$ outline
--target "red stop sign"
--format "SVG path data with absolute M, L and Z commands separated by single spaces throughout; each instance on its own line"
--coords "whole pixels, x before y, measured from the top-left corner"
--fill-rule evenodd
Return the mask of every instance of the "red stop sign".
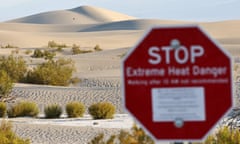
M 202 29 L 197 26 L 175 26 L 171 27 L 152 28 L 124 59 L 122 64 L 123 68 L 123 93 L 125 108 L 137 121 L 141 125 L 157 140 L 202 140 L 211 129 L 230 109 L 233 103 L 232 94 L 232 64 L 230 55 L 225 51 L 205 33 Z

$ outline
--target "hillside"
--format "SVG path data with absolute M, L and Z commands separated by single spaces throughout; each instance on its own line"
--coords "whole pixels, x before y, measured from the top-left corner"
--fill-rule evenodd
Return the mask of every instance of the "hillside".
M 66 10 L 62 10 L 46 12 L 33 15 L 8 21 L 8 22 L 13 23 L 23 23 L 42 24 L 92 24 L 105 22 L 120 21 L 124 20 L 135 19 L 136 18 L 127 15 L 112 11 L 101 8 L 90 6 L 82 6 L 75 8 Z

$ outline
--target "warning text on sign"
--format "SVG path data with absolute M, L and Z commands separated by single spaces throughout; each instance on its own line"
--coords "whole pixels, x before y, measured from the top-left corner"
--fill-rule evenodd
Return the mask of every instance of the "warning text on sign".
M 181 88 L 153 88 L 151 93 L 152 97 L 152 101 L 153 119 L 154 122 L 158 122 L 173 121 L 177 119 L 181 119 L 185 121 L 204 121 L 205 119 L 205 105 L 204 88 L 202 87 L 183 87 Z

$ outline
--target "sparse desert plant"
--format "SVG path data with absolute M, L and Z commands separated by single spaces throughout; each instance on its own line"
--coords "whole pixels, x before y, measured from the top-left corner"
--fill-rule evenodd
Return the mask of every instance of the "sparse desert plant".
M 44 58 L 46 60 L 52 60 L 56 55 L 56 53 L 52 51 L 46 50 L 42 51 L 38 49 L 35 49 L 33 55 L 30 57 L 37 58 Z
M 17 48 L 19 47 L 9 44 L 5 45 L 7 46 L 2 46 L 2 48 Z
M 62 113 L 62 109 L 61 106 L 60 106 L 57 104 L 53 104 L 46 106 L 44 109 L 45 117 L 48 118 L 59 118 L 60 117 Z
M 111 135 L 108 139 L 104 138 L 104 134 L 102 133 L 99 134 L 91 140 L 92 141 L 87 144 L 112 144 L 116 143 L 121 144 L 154 144 L 154 143 L 153 139 L 144 132 L 143 129 L 136 126 L 133 126 L 131 130 L 129 131 L 127 131 L 121 130 L 119 134 L 115 135 Z
M 95 52 L 96 51 L 102 51 L 102 50 L 98 44 L 94 47 Z
M 75 70 L 74 62 L 70 59 L 59 59 L 55 61 L 54 60 L 48 61 L 39 65 L 32 70 L 28 72 L 26 79 L 27 84 L 28 83 L 39 84 L 49 85 L 66 86 L 70 84 L 70 79 L 71 81 L 72 74 Z
M 63 47 L 59 47 L 54 51 L 58 52 L 62 52 L 63 51 Z
M 124 131 L 122 130 L 119 134 L 110 136 L 108 139 L 104 138 L 104 134 L 101 133 L 99 134 L 91 140 L 88 144 L 111 144 L 115 143 L 124 144 L 154 144 L 154 142 L 150 136 L 146 135 L 146 134 L 143 130 L 143 129 L 136 127 L 138 126 L 133 126 L 131 130 L 132 131 Z M 193 142 L 193 144 L 239 144 L 240 142 L 240 134 L 239 129 L 234 129 L 232 130 L 227 127 L 220 127 L 217 132 L 208 136 L 207 139 L 203 142 Z
M 0 102 L 0 117 L 5 117 L 7 112 L 7 108 L 6 103 L 2 102 Z
M 13 81 L 14 82 L 20 82 L 24 77 L 27 71 L 27 66 L 25 60 L 21 57 L 15 57 L 12 55 L 11 55 L 7 57 L 4 56 L 0 57 L 0 69 L 6 71 L 7 73 Z
M 9 76 L 5 70 L 0 70 L 0 100 L 8 96 L 12 90 L 13 86 L 13 82 L 11 78 Z
M 43 58 L 44 57 L 44 53 L 39 49 L 35 49 L 33 55 L 30 57 L 37 58 Z
M 115 109 L 116 109 L 114 105 L 108 102 L 100 102 L 98 103 L 92 104 L 88 109 L 89 114 L 94 118 L 92 119 L 111 119 L 113 118 L 115 113 Z
M 32 50 L 26 50 L 24 53 L 27 55 L 31 54 L 32 52 Z
M 74 54 L 80 54 L 81 53 L 80 46 L 75 44 L 73 44 L 72 49 L 72 54 L 76 55 Z
M 58 44 L 54 41 L 52 40 L 53 41 L 49 41 L 48 44 L 48 48 L 53 48 L 57 47 Z
M 231 130 L 227 127 L 221 127 L 216 133 L 209 136 L 207 138 L 203 144 L 239 144 L 240 142 L 240 133 L 238 129 L 235 129 Z
M 85 107 L 83 103 L 79 102 L 74 101 L 76 102 L 71 102 L 66 105 L 66 110 L 68 117 L 72 118 L 73 117 L 82 117 L 85 111 Z
M 82 50 L 79 48 L 81 47 L 75 44 L 73 44 L 72 49 L 72 53 L 73 55 L 80 54 L 89 53 L 93 51 L 91 50 Z
M 65 44 L 58 44 L 57 48 L 60 49 L 60 48 L 64 48 L 69 47 Z
M 15 48 L 17 49 L 11 51 L 11 54 L 19 54 L 19 48 Z
M 39 111 L 39 109 L 37 105 L 33 102 L 21 101 L 23 102 L 18 103 L 15 105 L 9 108 L 7 112 L 9 117 L 26 117 L 24 116 L 32 117 L 36 117 L 38 115 Z
M 43 53 L 44 55 L 44 59 L 47 60 L 52 60 L 56 55 L 56 53 L 51 51 L 46 50 L 45 49 Z
M 1 121 L 0 130 L 0 144 L 30 144 L 30 140 L 28 139 L 23 139 L 16 135 L 12 129 L 12 125 L 11 123 L 4 120 Z
M 49 41 L 48 44 L 48 48 L 64 48 L 68 46 L 65 44 L 59 44 L 54 41 Z

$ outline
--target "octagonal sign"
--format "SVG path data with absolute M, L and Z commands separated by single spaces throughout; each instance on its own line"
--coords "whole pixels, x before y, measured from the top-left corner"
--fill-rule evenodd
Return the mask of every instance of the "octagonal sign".
M 232 91 L 232 64 L 230 55 L 213 40 L 198 26 L 173 26 L 171 27 L 164 27 L 152 28 L 134 48 L 127 54 L 122 63 L 123 87 L 124 106 L 129 113 L 135 118 L 137 122 L 141 125 L 157 140 L 167 140 L 171 141 L 182 140 L 202 140 L 215 125 L 231 108 L 233 104 Z

